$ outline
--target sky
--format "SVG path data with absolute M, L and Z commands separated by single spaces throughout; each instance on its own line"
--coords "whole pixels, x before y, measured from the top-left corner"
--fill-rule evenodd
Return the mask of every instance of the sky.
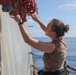
M 62 21 L 66 24 L 69 24 L 70 28 L 69 32 L 65 34 L 65 37 L 76 37 L 76 0 L 35 0 L 37 4 L 38 10 L 38 15 L 43 22 L 47 25 L 51 19 L 56 18 L 60 19 Z M 37 22 L 33 21 L 31 17 L 29 16 L 27 16 L 27 20 L 29 27 L 28 25 L 29 32 L 32 37 L 46 37 L 45 33 L 44 33 L 40 27 Z

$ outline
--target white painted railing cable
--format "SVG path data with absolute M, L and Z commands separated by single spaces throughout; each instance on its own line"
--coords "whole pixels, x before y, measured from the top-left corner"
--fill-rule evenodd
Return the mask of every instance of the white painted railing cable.
M 32 67 L 37 70 L 38 70 L 37 65 L 36 67 L 36 62 L 34 61 L 36 61 L 33 55 L 33 64 L 31 64 L 31 68 Z M 32 53 L 31 51 L 30 54 L 34 55 L 33 51 Z M 35 55 L 36 55 L 36 54 L 35 53 Z M 38 56 L 38 55 L 37 54 L 37 56 Z
M 36 56 L 37 56 L 41 58 L 43 57 L 32 52 L 29 53 Z

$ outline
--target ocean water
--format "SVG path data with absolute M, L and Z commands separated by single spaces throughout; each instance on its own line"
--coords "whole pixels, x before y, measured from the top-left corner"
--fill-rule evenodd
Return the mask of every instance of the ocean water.
M 67 52 L 67 56 L 66 58 L 68 65 L 70 65 L 72 67 L 76 68 L 76 37 L 64 37 L 64 40 L 65 38 L 67 45 L 67 50 L 68 48 Z M 40 51 L 34 48 L 32 48 L 32 52 L 34 53 L 34 56 L 37 68 L 39 69 L 37 70 L 41 70 L 42 69 L 44 65 L 42 60 L 43 52 Z M 34 37 L 34 38 L 39 40 L 42 41 L 47 42 L 51 41 L 50 38 L 46 37 Z M 76 72 L 71 70 L 70 71 L 69 75 L 76 75 Z

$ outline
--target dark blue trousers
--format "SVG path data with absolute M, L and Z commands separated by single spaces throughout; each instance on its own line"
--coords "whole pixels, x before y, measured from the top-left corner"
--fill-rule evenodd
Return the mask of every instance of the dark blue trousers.
M 65 75 L 65 74 L 64 70 L 58 70 L 54 72 L 48 72 L 41 70 L 38 72 L 38 75 Z

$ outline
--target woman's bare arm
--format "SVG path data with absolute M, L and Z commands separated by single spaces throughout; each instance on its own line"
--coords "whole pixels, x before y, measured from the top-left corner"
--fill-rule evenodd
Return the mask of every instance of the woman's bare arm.
M 35 21 L 39 24 L 43 31 L 46 31 L 46 27 L 47 27 L 40 19 L 37 14 L 32 14 L 31 16 L 33 19 Z
M 54 51 L 55 49 L 55 44 L 50 42 L 43 42 L 38 40 L 31 37 L 30 36 L 26 29 L 25 30 L 25 26 L 24 25 L 20 25 L 19 27 L 22 35 L 25 42 L 31 46 L 43 52 L 49 53 Z
M 50 42 L 43 42 L 33 38 L 30 36 L 25 27 L 24 24 L 20 24 L 22 25 L 19 25 L 20 30 L 22 35 L 25 42 L 31 46 L 41 51 L 48 53 L 53 52 L 55 49 L 55 44 Z M 13 19 L 18 23 L 22 22 L 22 18 L 21 20 L 20 15 L 17 15 L 11 18 L 15 18 Z

